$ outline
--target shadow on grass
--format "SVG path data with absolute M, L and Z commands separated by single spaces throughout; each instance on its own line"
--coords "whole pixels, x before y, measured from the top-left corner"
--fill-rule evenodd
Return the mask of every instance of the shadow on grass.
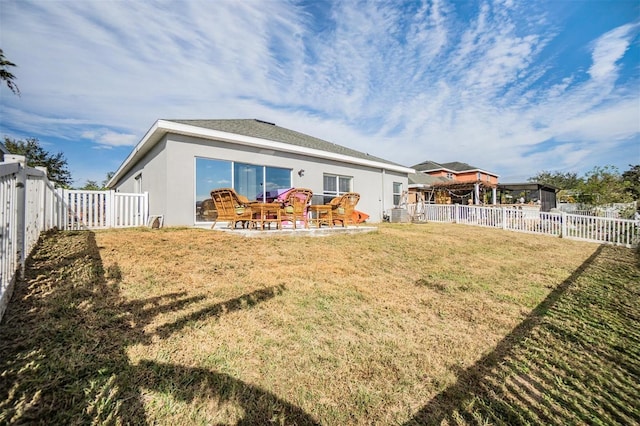
M 459 372 L 457 381 L 437 395 L 416 414 L 406 425 L 465 424 L 595 424 L 640 424 L 640 329 L 640 273 L 633 250 L 602 245 L 567 279 L 548 295 L 521 324 L 500 342 L 494 350 L 468 369 Z
M 311 416 L 269 392 L 222 373 L 208 370 L 148 361 L 132 366 L 124 349 L 132 344 L 149 342 L 153 336 L 144 332 L 144 327 L 152 322 L 157 315 L 178 310 L 200 301 L 203 297 L 186 297 L 186 293 L 174 293 L 132 302 L 123 300 L 118 289 L 121 272 L 112 266 L 105 272 L 93 232 L 83 231 L 62 233 L 52 232 L 44 235 L 28 263 L 25 279 L 17 285 L 11 302 L 0 325 L 0 424 L 146 424 L 146 416 L 143 400 L 143 388 L 163 392 L 175 399 L 190 401 L 197 397 L 213 397 L 222 402 L 231 402 L 240 407 L 244 417 L 238 424 L 263 424 L 275 419 L 290 424 L 318 424 Z M 198 320 L 214 319 L 228 312 L 249 308 L 278 295 L 284 290 L 283 285 L 259 290 L 222 303 L 212 305 L 157 329 L 156 336 L 165 338 Z

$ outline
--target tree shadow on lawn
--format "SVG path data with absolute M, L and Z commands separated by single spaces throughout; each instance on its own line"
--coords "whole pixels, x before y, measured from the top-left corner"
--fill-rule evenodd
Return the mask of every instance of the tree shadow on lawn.
M 631 250 L 609 246 L 600 246 L 573 274 L 550 293 L 521 324 L 500 342 L 494 350 L 468 369 L 459 372 L 457 382 L 440 392 L 409 421 L 406 425 L 458 424 L 462 423 L 481 424 L 488 422 L 495 424 L 640 424 L 640 329 L 640 270 Z
M 272 393 L 225 374 L 209 370 L 148 361 L 132 366 L 125 351 L 127 346 L 139 343 L 150 343 L 152 336 L 143 330 L 159 314 L 179 310 L 199 301 L 203 297 L 186 297 L 186 293 L 173 293 L 143 300 L 125 301 L 119 293 L 118 283 L 121 273 L 114 266 L 107 269 L 106 277 L 93 232 L 87 231 L 74 232 L 50 232 L 44 235 L 28 262 L 25 279 L 17 284 L 13 298 L 0 325 L 0 423 L 23 424 L 146 424 L 146 416 L 142 392 L 146 389 L 164 392 L 179 400 L 190 401 L 203 396 L 216 398 L 220 402 L 232 402 L 243 410 L 244 417 L 239 424 L 263 424 L 278 418 L 289 424 L 318 424 L 312 417 L 299 408 L 280 399 Z M 283 285 L 255 291 L 227 301 L 209 306 L 156 329 L 155 336 L 165 338 L 196 321 L 217 318 L 226 313 L 249 308 L 278 295 L 285 289 Z

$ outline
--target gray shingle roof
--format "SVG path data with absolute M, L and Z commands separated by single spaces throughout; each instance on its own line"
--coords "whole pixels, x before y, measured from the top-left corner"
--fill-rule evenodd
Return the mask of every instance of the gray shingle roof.
M 461 162 L 450 162 L 446 163 L 443 163 L 442 166 L 448 169 L 459 172 L 463 171 L 472 170 L 477 170 L 480 168 Z
M 457 172 L 472 170 L 480 170 L 480 168 L 461 162 L 435 163 L 437 162 L 427 160 L 411 167 L 418 171 L 432 171 L 437 170 L 446 169 Z
M 172 119 L 167 121 L 235 134 L 269 140 L 342 155 L 400 166 L 399 164 L 333 143 L 298 132 L 275 125 L 275 124 L 255 119 L 226 119 L 204 120 L 180 120 Z
M 419 173 L 408 174 L 408 180 L 409 184 L 420 185 L 431 185 L 445 182 L 449 181 L 445 178 L 432 176 L 428 174 L 419 172 Z
M 442 165 L 438 163 L 428 160 L 421 163 L 412 166 L 412 168 L 418 171 L 426 171 L 437 170 L 442 168 Z

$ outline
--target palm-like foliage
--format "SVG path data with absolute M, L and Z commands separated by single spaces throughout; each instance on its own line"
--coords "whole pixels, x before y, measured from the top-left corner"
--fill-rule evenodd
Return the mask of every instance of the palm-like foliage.
M 15 77 L 12 73 L 8 71 L 7 67 L 15 67 L 16 65 L 6 59 L 3 53 L 2 49 L 0 49 L 0 79 L 6 82 L 8 87 L 14 94 L 19 95 L 20 93 L 18 86 L 14 82 Z

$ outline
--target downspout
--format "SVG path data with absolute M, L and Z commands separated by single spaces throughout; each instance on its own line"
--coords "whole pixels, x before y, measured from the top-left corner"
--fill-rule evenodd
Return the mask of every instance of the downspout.
M 382 174 L 382 180 L 381 185 L 382 183 L 381 194 L 381 199 L 382 211 L 380 215 L 379 220 L 382 221 L 385 213 L 385 191 L 384 191 L 386 176 L 386 171 L 383 167 L 381 170 Z

